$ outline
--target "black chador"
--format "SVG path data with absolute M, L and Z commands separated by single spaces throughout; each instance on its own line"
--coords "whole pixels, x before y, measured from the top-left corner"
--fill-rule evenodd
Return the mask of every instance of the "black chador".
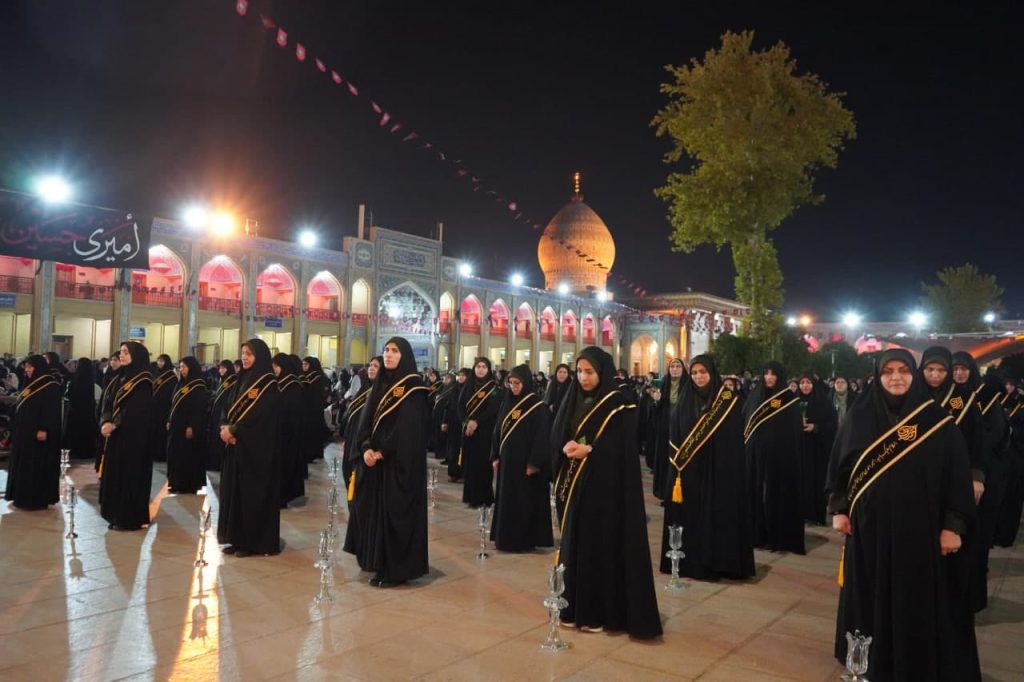
M 242 371 L 229 399 L 229 406 L 219 433 L 227 445 L 222 467 L 217 537 L 220 544 L 231 544 L 223 551 L 243 556 L 254 554 L 277 554 L 280 550 L 279 466 L 277 459 L 278 418 L 281 396 L 272 370 L 270 351 L 261 339 L 251 339 L 242 345 Z
M 448 412 L 450 402 L 458 397 L 459 386 L 449 373 L 447 384 L 442 380 L 442 384 L 438 391 L 432 394 L 431 419 L 431 431 L 433 439 L 435 458 L 440 459 L 446 459 L 448 451 L 448 432 L 442 428 Z
M 100 419 L 101 432 L 110 431 L 104 442 L 99 470 L 100 482 L 100 512 L 111 528 L 119 530 L 136 530 L 150 523 L 150 503 L 153 463 L 151 448 L 156 427 L 155 399 L 148 350 L 138 342 L 126 342 L 121 345 L 121 361 L 120 374 L 116 381 L 114 397 Z M 165 430 L 165 421 L 160 427 Z
M 636 411 L 616 388 L 613 358 L 598 347 L 587 347 L 577 359 L 577 379 L 587 380 L 593 370 L 599 378 L 595 386 L 586 391 L 576 381 L 558 410 L 552 430 L 553 470 L 557 472 L 554 485 L 561 532 L 560 549 L 555 561 L 565 565 L 565 598 L 569 604 L 562 612 L 563 622 L 583 627 L 622 630 L 637 638 L 654 638 L 662 633 L 654 586 L 636 439 Z M 578 454 L 583 458 L 566 456 L 571 441 Z
M 354 481 L 349 483 L 352 496 L 344 549 L 355 556 L 362 570 L 375 572 L 370 585 L 386 587 L 420 577 L 428 572 L 426 478 L 426 432 L 428 411 L 427 390 L 417 372 L 412 347 L 403 337 L 393 337 L 385 344 L 384 365 L 374 381 L 366 405 L 363 409 L 356 439 L 363 456 L 356 464 Z M 395 364 L 388 369 L 389 360 Z
M 187 355 L 180 362 L 185 365 L 187 374 L 179 378 L 172 400 L 167 423 L 167 473 L 169 492 L 192 494 L 204 486 L 206 481 L 204 444 L 209 393 L 202 376 L 202 370 L 196 358 Z
M 940 545 L 963 533 L 974 513 L 970 468 L 964 440 L 951 415 L 934 403 L 919 378 L 914 378 L 915 361 L 907 350 L 886 350 L 878 360 L 874 382 L 848 413 L 832 450 L 834 478 L 829 481 L 829 511 L 836 514 L 832 524 L 840 531 L 849 530 L 839 568 L 840 593 L 835 644 L 836 659 L 845 663 L 847 632 L 859 631 L 872 639 L 868 671 L 872 680 L 975 680 L 981 675 L 965 675 L 964 662 L 973 658 L 953 621 L 947 579 L 949 570 Z
M 463 468 L 460 461 L 460 456 L 464 434 L 459 416 L 459 409 L 461 397 L 461 392 L 472 374 L 472 370 L 468 368 L 461 368 L 456 376 L 456 385 L 454 393 L 448 403 L 444 419 L 446 427 L 447 447 L 447 465 L 449 482 L 462 482 L 463 476 Z
M 234 365 L 230 360 L 222 360 L 217 368 L 222 378 L 220 383 L 208 402 L 206 436 L 206 468 L 210 471 L 221 471 L 225 445 L 220 436 L 220 428 L 229 405 L 228 400 L 238 376 L 235 374 Z
M 28 510 L 44 509 L 59 500 L 59 479 L 61 399 L 62 391 L 59 381 L 48 372 L 45 357 L 33 354 L 26 361 L 26 385 L 18 392 L 12 431 L 12 445 L 5 498 L 21 509 Z
M 330 438 L 330 432 L 325 421 L 324 412 L 330 387 L 321 365 L 317 358 L 310 356 L 301 360 L 308 369 L 301 378 L 304 400 L 305 431 L 304 436 L 305 459 L 308 464 L 324 457 L 324 447 Z
M 493 469 L 490 462 L 491 440 L 502 398 L 502 392 L 493 376 L 490 360 L 479 356 L 474 363 L 473 372 L 462 387 L 457 405 L 459 424 L 463 434 L 460 450 L 458 456 L 464 479 L 463 502 L 472 507 L 494 504 Z
M 784 370 L 779 363 L 772 361 L 765 366 L 765 375 L 772 374 L 776 382 L 769 388 L 763 378 L 752 391 L 743 408 L 745 441 L 749 490 L 755 547 L 805 554 L 803 517 L 800 496 L 801 470 L 799 456 L 799 435 L 802 431 L 798 397 L 788 389 Z
M 102 415 L 112 413 L 112 404 L 116 395 L 117 389 L 120 384 L 121 370 L 119 366 L 117 370 L 112 370 L 106 374 L 104 378 L 105 382 L 101 396 L 97 405 L 96 418 L 97 425 L 102 425 Z M 101 436 L 97 428 L 96 436 L 97 440 L 96 455 L 94 468 L 98 471 L 102 457 L 105 438 Z
M 1005 377 L 1007 387 L 1000 397 L 999 404 L 1003 410 L 1009 427 L 1010 436 L 1005 454 L 1007 483 L 1003 500 L 997 515 L 995 533 L 995 544 L 1002 547 L 1011 547 L 1015 545 L 1024 508 L 1024 400 L 1018 391 L 1017 380 L 1011 377 Z
M 497 426 L 493 432 L 492 461 L 497 462 L 496 501 L 491 535 L 498 551 L 528 551 L 536 547 L 553 547 L 553 540 L 549 494 L 550 468 L 550 434 L 551 414 L 544 402 L 534 393 L 532 374 L 528 366 L 520 365 L 511 370 L 510 378 L 518 381 L 521 387 L 517 395 L 511 390 L 506 393 L 498 413 Z
M 383 358 L 378 356 L 371 359 L 367 366 L 359 371 L 360 385 L 360 392 L 350 400 L 342 419 L 343 449 L 343 467 L 344 481 L 351 482 L 357 462 L 361 461 L 363 454 L 357 441 L 360 424 L 363 415 L 373 382 L 383 366 Z
M 739 395 L 724 387 L 710 355 L 701 355 L 691 361 L 691 373 L 706 372 L 707 384 L 698 387 L 699 376 L 693 378 L 674 411 L 670 434 L 669 475 L 664 493 L 665 507 L 660 570 L 664 573 L 671 573 L 671 561 L 664 555 L 670 548 L 668 526 L 683 526 L 682 540 L 685 557 L 680 564 L 680 574 L 701 580 L 714 580 L 720 577 L 745 578 L 755 574 L 751 527 L 746 508 L 745 457 L 743 442 L 743 423 Z
M 654 430 L 653 479 L 653 494 L 660 499 L 664 499 L 666 482 L 670 480 L 670 471 L 669 459 L 672 455 L 669 444 L 669 433 L 675 410 L 681 398 L 690 385 L 684 364 L 677 358 L 669 362 L 669 372 L 665 377 L 660 390 L 660 399 L 652 405 L 651 424 Z M 674 369 L 680 373 L 680 377 L 674 379 L 671 375 Z
M 301 374 L 301 365 L 297 357 L 279 353 L 272 360 L 272 367 L 277 378 L 280 395 L 280 404 L 278 416 L 277 452 L 276 459 L 280 467 L 279 479 L 280 507 L 285 509 L 290 501 L 304 496 L 307 464 L 296 444 L 300 442 L 303 432 L 302 414 L 303 394 L 299 378 Z
M 799 442 L 801 473 L 801 501 L 804 520 L 819 525 L 825 525 L 826 507 L 825 485 L 829 459 L 838 426 L 838 414 L 824 387 L 811 375 L 804 374 L 800 376 L 798 392 L 799 400 L 798 405 L 802 420 Z M 803 391 L 808 382 L 811 388 L 809 394 Z
M 153 380 L 152 387 L 154 398 L 155 417 L 153 442 L 151 447 L 153 461 L 166 462 L 167 435 L 166 425 L 170 411 L 171 404 L 176 387 L 176 376 L 173 362 L 169 356 L 165 354 L 159 355 L 152 371 Z

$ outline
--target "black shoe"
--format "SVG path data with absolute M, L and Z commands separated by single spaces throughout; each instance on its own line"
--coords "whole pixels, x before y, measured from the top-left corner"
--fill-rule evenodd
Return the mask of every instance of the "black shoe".
M 407 581 L 397 581 L 391 580 L 385 577 L 378 582 L 377 587 L 384 589 L 398 586 L 405 583 Z
M 229 545 L 221 549 L 222 554 L 232 555 L 237 553 L 237 549 L 234 545 Z
M 236 549 L 234 553 L 236 557 L 240 558 L 244 558 L 252 556 L 252 552 L 242 549 Z
M 379 573 L 370 578 L 368 582 L 370 586 L 375 587 L 381 587 L 385 579 L 382 574 Z

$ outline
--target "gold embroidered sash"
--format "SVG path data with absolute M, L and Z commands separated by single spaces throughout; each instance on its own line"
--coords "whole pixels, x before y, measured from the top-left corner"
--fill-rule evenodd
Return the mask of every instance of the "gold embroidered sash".
M 847 494 L 849 505 L 849 515 L 852 516 L 857 502 L 863 494 L 883 474 L 915 448 L 925 441 L 946 423 L 954 418 L 950 415 L 937 416 L 933 411 L 924 411 L 927 406 L 934 403 L 933 399 L 928 399 L 867 447 L 859 457 L 852 469 Z
M 467 400 L 466 407 L 467 415 L 466 413 L 465 423 L 468 423 L 476 412 L 486 401 L 497 388 L 496 381 L 492 380 L 486 383 L 479 389 Z
M 153 381 L 153 393 L 155 394 L 159 392 L 168 381 L 175 378 L 175 374 L 173 370 L 166 370 Z
M 205 382 L 201 379 L 194 379 L 176 391 L 172 399 L 171 407 L 168 418 L 170 420 L 181 401 L 190 393 L 200 388 L 205 389 Z
M 719 391 L 709 410 L 698 420 L 682 443 L 676 449 L 669 461 L 680 473 L 689 464 L 704 445 L 708 442 L 730 413 L 738 401 L 733 392 L 723 386 Z
M 237 381 L 237 375 L 229 375 L 224 378 L 214 395 L 210 404 L 216 404 L 227 392 L 230 388 L 234 386 Z
M 964 417 L 969 411 L 974 404 L 978 393 L 975 391 L 970 393 L 966 401 L 960 394 L 952 397 L 947 396 L 947 400 L 943 405 L 954 419 L 956 424 L 960 424 Z
M 418 391 L 425 391 L 429 392 L 429 389 L 421 384 L 417 386 L 408 387 L 404 384 L 409 380 L 420 375 L 417 374 L 409 374 L 397 381 L 379 401 L 374 413 L 374 419 L 370 436 L 372 437 L 384 418 L 393 411 L 410 395 Z
M 268 388 L 276 387 L 277 381 L 272 373 L 265 373 L 256 380 L 246 391 L 242 392 L 228 410 L 226 416 L 226 423 L 230 425 L 238 424 L 263 396 Z
M 518 425 L 523 422 L 528 415 L 543 403 L 536 395 L 531 393 L 527 395 L 514 406 L 512 408 L 503 420 L 500 426 L 499 437 L 499 444 L 498 453 L 500 454 L 505 442 Z M 532 398 L 534 402 L 528 406 L 524 407 L 523 404 Z
M 45 389 L 51 385 L 60 385 L 56 378 L 49 374 L 43 374 L 30 382 L 24 389 L 22 389 L 18 394 L 16 402 L 16 411 L 20 409 L 23 403 L 39 392 Z
M 744 430 L 744 443 L 747 443 L 757 429 L 765 422 L 774 417 L 799 400 L 799 397 L 792 394 L 787 387 L 783 389 L 763 402 L 752 414 Z M 791 395 L 792 399 L 785 397 L 786 392 Z

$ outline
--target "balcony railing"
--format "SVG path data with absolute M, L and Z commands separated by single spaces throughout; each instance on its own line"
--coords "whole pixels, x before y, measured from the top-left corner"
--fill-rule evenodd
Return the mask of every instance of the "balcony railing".
M 340 316 L 338 310 L 323 309 L 309 308 L 307 311 L 307 317 L 309 320 L 332 321 L 338 321 Z
M 480 327 L 479 323 L 469 324 L 471 323 L 464 323 L 460 326 L 463 333 L 472 334 L 480 334 Z
M 589 333 L 585 332 L 583 335 L 583 343 L 589 345 L 594 345 L 596 342 L 596 336 L 593 332 Z
M 29 294 L 33 293 L 34 278 L 4 275 L 0 275 L 0 291 L 7 292 L 25 294 Z
M 554 330 L 545 330 L 542 328 L 540 335 L 540 340 L 553 342 L 555 339 L 555 334 Z
M 450 320 L 439 320 L 439 333 L 449 333 L 451 325 Z
M 139 288 L 133 288 L 132 293 L 132 303 L 140 305 L 148 305 L 170 307 L 181 307 L 182 303 L 182 294 L 172 292 L 148 290 L 143 287 Z
M 508 326 L 506 322 L 503 319 L 501 324 L 495 324 L 491 326 L 490 331 L 490 336 L 507 336 Z
M 602 332 L 601 341 L 601 345 L 606 346 L 610 346 L 614 345 L 614 335 L 610 332 Z
M 293 307 L 289 305 L 285 305 L 273 303 L 256 303 L 256 315 L 264 317 L 287 318 L 293 317 Z
M 199 297 L 199 308 L 202 310 L 226 313 L 227 314 L 240 314 L 240 301 L 236 300 L 205 296 Z
M 516 326 L 515 337 L 522 339 L 532 339 L 532 329 L 529 321 L 517 321 Z
M 90 284 L 78 284 L 73 282 L 57 281 L 55 284 L 55 296 L 63 298 L 69 298 L 85 300 L 113 301 L 114 292 L 114 288 L 110 286 Z
M 566 342 L 575 342 L 576 338 L 575 330 L 563 330 L 562 335 L 562 340 Z
M 351 316 L 351 321 L 353 326 L 358 327 L 364 327 L 367 325 L 368 315 L 366 314 L 357 314 L 353 313 Z

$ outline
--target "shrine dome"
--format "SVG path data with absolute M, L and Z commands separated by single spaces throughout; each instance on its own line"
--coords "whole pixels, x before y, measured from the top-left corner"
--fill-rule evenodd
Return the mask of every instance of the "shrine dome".
M 565 283 L 571 292 L 579 294 L 605 291 L 607 275 L 615 260 L 615 245 L 611 232 L 598 214 L 585 203 L 580 188 L 580 173 L 574 173 L 574 192 L 569 202 L 559 210 L 546 227 L 538 245 L 538 260 L 545 277 L 545 290 L 556 290 L 561 283 Z

